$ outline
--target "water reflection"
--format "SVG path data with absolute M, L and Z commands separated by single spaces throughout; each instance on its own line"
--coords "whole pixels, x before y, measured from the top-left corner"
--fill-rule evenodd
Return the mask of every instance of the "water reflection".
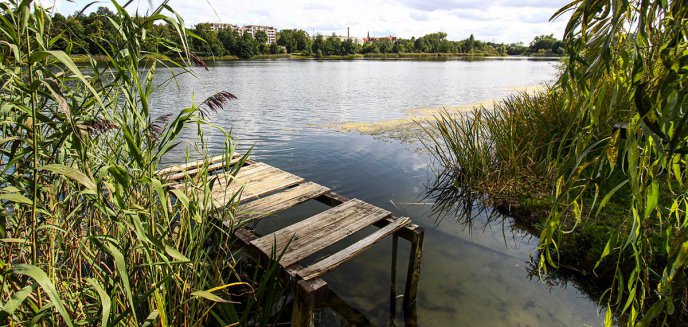
M 442 171 L 436 175 L 427 188 L 424 200 L 429 200 L 433 203 L 431 214 L 436 217 L 437 224 L 448 217 L 454 219 L 457 223 L 471 231 L 475 220 L 483 217 L 486 225 L 496 220 L 504 220 L 502 216 L 497 211 L 491 210 L 483 204 L 486 199 L 484 195 L 473 191 L 467 188 L 458 186 L 456 177 L 452 172 Z
M 516 241 L 515 237 L 520 237 L 530 243 L 537 244 L 538 240 L 534 235 L 536 232 L 533 226 L 516 222 L 515 217 L 508 216 L 508 210 L 497 210 L 486 205 L 488 199 L 486 195 L 471 191 L 467 188 L 458 186 L 456 177 L 453 173 L 440 170 L 431 180 L 425 194 L 425 199 L 434 203 L 431 211 L 436 223 L 440 224 L 446 219 L 451 218 L 452 221 L 470 234 L 476 227 L 482 230 L 484 236 L 484 230 L 499 226 L 505 247 Z M 564 289 L 571 288 L 597 301 L 601 295 L 600 285 L 595 285 L 590 282 L 590 278 L 573 267 L 562 266 L 558 269 L 550 269 L 546 271 L 539 270 L 539 252 L 534 250 L 522 267 L 529 281 L 539 283 L 548 289 L 551 294 Z M 522 310 L 533 311 L 538 310 L 535 299 L 528 299 L 523 306 Z

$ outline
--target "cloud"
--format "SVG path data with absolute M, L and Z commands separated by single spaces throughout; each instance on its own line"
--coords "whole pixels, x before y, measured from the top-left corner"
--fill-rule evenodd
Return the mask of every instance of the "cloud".
M 417 21 L 428 21 L 429 19 L 429 17 L 427 13 L 421 12 L 411 12 L 409 16 L 414 20 Z
M 332 9 L 333 7 L 327 4 L 315 3 L 311 3 L 304 4 L 302 8 L 305 10 L 319 10 L 328 11 Z
M 485 1 L 473 0 L 437 0 L 433 1 L 419 0 L 403 0 L 399 2 L 411 8 L 423 11 L 435 11 L 450 10 L 470 8 L 475 8 L 480 7 L 485 5 Z

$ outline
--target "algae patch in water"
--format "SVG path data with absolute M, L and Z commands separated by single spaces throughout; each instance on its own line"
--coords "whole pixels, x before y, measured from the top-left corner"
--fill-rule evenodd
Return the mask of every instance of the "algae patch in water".
M 385 138 L 389 138 L 411 143 L 416 143 L 423 134 L 423 127 L 428 125 L 441 111 L 445 111 L 451 114 L 469 113 L 476 108 L 488 108 L 492 106 L 493 100 L 466 105 L 418 108 L 405 111 L 406 117 L 390 120 L 386 120 L 371 122 L 354 122 L 350 121 L 332 124 L 327 127 L 344 132 L 356 132 L 362 134 Z
M 403 142 L 414 143 L 418 142 L 424 134 L 423 127 L 428 126 L 440 112 L 445 111 L 451 115 L 467 113 L 477 109 L 484 110 L 489 110 L 498 99 L 490 99 L 465 105 L 453 105 L 434 107 L 417 108 L 404 111 L 406 117 L 390 120 L 384 120 L 372 122 L 363 122 L 347 121 L 328 125 L 327 127 L 333 129 L 345 132 L 356 132 L 361 134 L 384 138 L 395 139 Z M 524 92 L 532 94 L 543 89 L 543 86 L 536 86 L 516 87 L 510 88 L 514 92 Z

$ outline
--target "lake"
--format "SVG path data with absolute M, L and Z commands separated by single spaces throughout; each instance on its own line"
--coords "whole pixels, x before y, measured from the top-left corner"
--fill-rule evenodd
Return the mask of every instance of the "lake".
M 284 59 L 280 60 L 219 62 L 210 65 L 210 71 L 195 69 L 196 76 L 184 75 L 162 89 L 153 100 L 154 116 L 177 111 L 220 91 L 228 91 L 239 97 L 223 110 L 211 115 L 211 121 L 233 131 L 243 152 L 253 146 L 252 157 L 328 187 L 349 198 L 358 198 L 388 210 L 397 216 L 406 216 L 425 228 L 424 255 L 417 304 L 419 326 L 598 326 L 604 321 L 595 304 L 575 283 L 554 279 L 546 283 L 530 275 L 530 258 L 537 246 L 537 237 L 511 227 L 513 222 L 508 218 L 487 221 L 492 214 L 489 209 L 476 215 L 470 227 L 451 212 L 439 216 L 431 214 L 433 199 L 424 197 L 433 178 L 429 155 L 414 144 L 331 129 L 331 125 L 347 121 L 369 122 L 401 118 L 409 109 L 450 105 L 464 105 L 506 96 L 517 88 L 552 81 L 557 77 L 556 61 L 517 59 L 457 60 L 442 61 L 378 60 L 326 61 Z M 387 325 L 389 317 L 389 298 L 391 251 L 391 238 L 323 277 L 339 296 L 378 325 Z M 255 231 L 265 234 L 321 210 L 325 205 L 310 202 L 259 223 Z M 398 293 L 402 294 L 409 246 L 402 239 L 399 243 Z M 344 324 L 334 315 L 325 311 L 318 314 L 323 326 Z M 223 140 L 216 135 L 210 135 L 210 149 L 221 149 Z M 169 159 L 177 163 L 183 156 L 179 151 Z M 397 322 L 403 325 L 403 316 L 399 310 Z M 189 132 L 187 137 L 191 143 L 196 132 Z M 346 240 L 340 248 L 356 240 Z

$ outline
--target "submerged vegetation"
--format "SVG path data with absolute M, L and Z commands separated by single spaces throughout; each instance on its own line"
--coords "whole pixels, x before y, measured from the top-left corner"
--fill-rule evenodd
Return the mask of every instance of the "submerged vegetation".
M 540 271 L 568 266 L 597 278 L 607 289 L 601 296 L 601 304 L 606 307 L 606 325 L 612 325 L 615 314 L 629 326 L 676 325 L 688 320 L 688 191 L 686 147 L 688 143 L 686 77 L 688 57 L 688 3 L 680 1 L 661 2 L 633 1 L 577 0 L 563 8 L 555 17 L 567 12 L 571 14 L 564 39 L 567 56 L 559 82 L 548 91 L 532 96 L 523 94 L 509 98 L 496 106 L 494 111 L 480 110 L 465 116 L 440 115 L 428 132 L 433 140 L 426 144 L 457 188 L 488 196 L 486 202 L 509 209 L 517 219 L 529 219 L 540 232 L 540 254 L 538 262 Z
M 102 21 L 113 34 L 98 37 L 99 53 L 106 60 L 97 63 L 90 54 L 84 66 L 76 66 L 67 52 L 52 49 L 57 43 L 83 41 L 47 34 L 54 22 L 46 10 L 32 1 L 11 1 L 0 3 L 0 80 L 2 84 L 0 108 L 0 208 L 0 324 L 45 325 L 146 325 L 172 326 L 272 324 L 284 299 L 275 269 L 256 270 L 237 261 L 242 254 L 233 250 L 232 223 L 234 204 L 222 209 L 213 209 L 207 194 L 214 184 L 203 163 L 197 175 L 186 180 L 188 192 L 168 188 L 165 178 L 155 173 L 166 155 L 179 145 L 179 134 L 186 130 L 197 131 L 198 145 L 188 156 L 206 159 L 205 136 L 209 132 L 225 137 L 224 169 L 235 175 L 238 169 L 228 166 L 235 147 L 230 133 L 208 122 L 207 117 L 236 97 L 223 91 L 198 104 L 190 104 L 173 115 L 152 117 L 149 99 L 161 81 L 155 77 L 157 68 L 172 64 L 191 74 L 190 63 L 203 64 L 189 51 L 183 20 L 164 2 L 145 17 L 132 16 L 114 0 L 115 14 Z M 176 37 L 152 37 L 148 30 L 163 20 Z M 157 60 L 160 53 L 173 54 L 184 64 Z

